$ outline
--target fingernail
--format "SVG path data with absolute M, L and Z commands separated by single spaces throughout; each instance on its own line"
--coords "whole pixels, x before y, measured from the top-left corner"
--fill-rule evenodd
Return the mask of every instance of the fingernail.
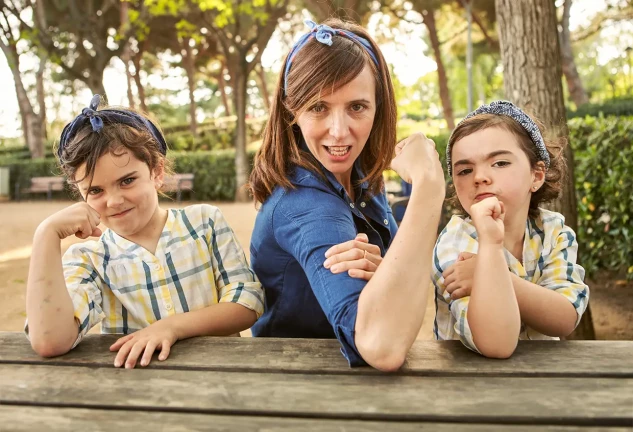
M 328 259 L 326 259 L 326 260 L 323 265 L 324 265 L 325 268 L 329 268 L 331 264 L 331 261 Z
M 133 365 L 128 363 L 126 363 L 125 367 L 126 369 L 130 369 L 133 368 Z
M 147 366 L 148 362 L 145 360 L 144 359 L 141 363 L 142 366 Z
M 327 252 L 326 250 L 325 257 L 328 258 L 329 258 L 331 254 L 329 250 Z
M 159 356 L 159 360 L 162 361 L 166 360 L 165 359 L 165 357 L 163 356 Z
M 332 269 L 330 269 L 332 273 L 336 273 L 338 272 L 340 267 L 337 265 L 335 265 L 330 268 Z
M 121 362 L 117 361 L 115 361 L 114 364 L 115 367 L 121 367 Z

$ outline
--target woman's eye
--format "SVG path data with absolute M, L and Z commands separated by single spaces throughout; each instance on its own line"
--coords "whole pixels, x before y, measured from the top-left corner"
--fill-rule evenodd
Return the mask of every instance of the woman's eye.
M 360 104 L 353 104 L 351 107 L 352 111 L 358 113 L 359 113 L 365 110 L 366 108 L 364 105 Z
M 132 183 L 135 179 L 134 177 L 129 177 L 131 178 L 127 178 L 122 181 L 123 186 L 124 185 L 128 185 Z
M 324 111 L 325 110 L 325 106 L 321 104 L 316 104 L 318 105 L 315 105 L 309 110 L 316 113 L 320 113 Z

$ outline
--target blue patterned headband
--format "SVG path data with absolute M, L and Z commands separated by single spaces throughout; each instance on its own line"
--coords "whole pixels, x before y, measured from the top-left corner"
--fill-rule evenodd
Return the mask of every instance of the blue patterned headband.
M 550 167 L 550 161 L 549 154 L 539 129 L 535 122 L 523 111 L 509 101 L 500 100 L 492 102 L 487 105 L 482 105 L 459 122 L 456 129 L 465 121 L 468 119 L 481 114 L 487 114 L 504 115 L 510 117 L 521 125 L 526 131 L 535 145 L 537 149 L 538 158 L 545 163 L 546 169 Z M 451 137 L 449 139 L 446 151 L 446 161 L 449 174 L 452 176 L 451 157 Z
M 167 144 L 162 134 L 158 129 L 151 121 L 137 113 L 131 111 L 118 109 L 105 109 L 97 111 L 101 98 L 99 94 L 93 96 L 89 106 L 83 109 L 81 113 L 71 122 L 65 126 L 62 132 L 57 153 L 60 160 L 62 159 L 63 150 L 67 145 L 75 137 L 76 133 L 80 130 L 89 122 L 92 128 L 93 132 L 99 133 L 103 128 L 105 124 L 124 124 L 132 127 L 138 130 L 149 132 L 152 136 L 159 144 L 161 153 L 165 155 L 167 151 Z
M 332 45 L 332 37 L 335 35 L 343 36 L 360 44 L 367 52 L 378 68 L 380 66 L 371 44 L 367 40 L 347 30 L 335 28 L 322 24 L 318 26 L 314 21 L 308 20 L 304 20 L 305 24 L 309 26 L 311 30 L 300 38 L 294 45 L 289 54 L 284 73 L 284 94 L 288 88 L 287 78 L 294 58 L 301 49 L 311 38 L 315 38 L 320 43 L 330 46 Z

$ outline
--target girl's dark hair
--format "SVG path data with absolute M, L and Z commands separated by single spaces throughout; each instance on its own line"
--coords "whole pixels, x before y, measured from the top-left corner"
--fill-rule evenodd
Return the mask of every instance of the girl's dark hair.
M 378 47 L 366 30 L 357 25 L 335 19 L 328 19 L 323 24 L 336 28 L 345 29 L 369 41 L 377 59 L 378 68 L 366 50 L 353 40 L 340 36 L 333 37 L 331 47 L 311 39 L 295 54 L 287 80 L 288 85 L 284 93 L 284 67 L 280 72 L 268 122 L 264 131 L 263 142 L 256 156 L 248 187 L 257 202 L 262 203 L 269 197 L 277 185 L 289 189 L 293 187 L 288 177 L 296 165 L 323 175 L 318 162 L 309 152 L 300 149 L 301 132 L 296 125 L 297 117 L 318 100 L 321 93 L 337 90 L 352 81 L 368 66 L 375 80 L 376 113 L 369 139 L 360 156 L 361 167 L 366 177 L 360 181 L 368 181 L 370 194 L 378 194 L 383 188 L 383 171 L 388 168 L 394 153 L 396 142 L 396 123 L 397 117 L 393 86 L 386 63 Z
M 138 159 L 146 163 L 152 173 L 162 163 L 165 174 L 172 174 L 171 164 L 162 152 L 160 144 L 148 130 L 138 129 L 129 125 L 118 123 L 109 123 L 105 122 L 103 128 L 98 132 L 94 132 L 90 123 L 86 122 L 84 126 L 80 128 L 72 139 L 64 146 L 58 159 L 60 167 L 70 184 L 75 185 L 86 178 L 92 179 L 96 164 L 100 157 L 107 153 L 118 156 L 128 151 Z M 81 178 L 76 178 L 78 169 L 85 164 L 85 175 Z M 133 110 L 126 108 L 127 112 Z
M 529 217 L 534 218 L 538 216 L 538 208 L 542 203 L 552 201 L 558 198 L 561 193 L 566 172 L 566 163 L 563 153 L 564 148 L 567 144 L 566 137 L 550 137 L 546 136 L 543 124 L 535 116 L 530 115 L 540 130 L 550 157 L 550 165 L 546 172 L 544 183 L 536 192 L 532 193 L 529 209 Z M 536 147 L 525 129 L 517 122 L 509 116 L 490 114 L 481 114 L 465 120 L 456 127 L 449 140 L 449 148 L 452 149 L 457 141 L 478 131 L 489 128 L 497 128 L 505 130 L 511 133 L 516 137 L 521 148 L 528 158 L 532 170 L 540 169 L 538 165 L 539 159 Z M 465 215 L 466 213 L 457 197 L 454 186 L 451 182 L 449 189 L 449 203 Z

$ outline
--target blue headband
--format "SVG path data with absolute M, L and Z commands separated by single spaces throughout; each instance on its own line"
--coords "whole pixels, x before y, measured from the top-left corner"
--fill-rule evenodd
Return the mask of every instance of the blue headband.
M 380 66 L 371 44 L 367 40 L 349 31 L 341 29 L 335 29 L 326 25 L 317 25 L 314 21 L 306 20 L 303 22 L 310 27 L 311 31 L 305 34 L 295 43 L 288 56 L 284 73 L 284 94 L 288 88 L 287 81 L 288 74 L 295 56 L 301 49 L 311 38 L 315 38 L 319 42 L 326 45 L 331 46 L 333 42 L 331 38 L 335 35 L 343 36 L 360 44 L 367 52 L 378 68 Z
M 508 101 L 501 100 L 492 102 L 487 105 L 483 105 L 470 113 L 459 122 L 456 129 L 466 120 L 480 114 L 485 114 L 504 115 L 510 117 L 521 125 L 528 134 L 535 145 L 537 149 L 538 158 L 545 163 L 547 169 L 550 165 L 550 157 L 540 131 L 537 125 L 528 115 L 515 105 Z M 446 152 L 446 161 L 449 174 L 452 176 L 451 157 L 451 137 L 448 142 Z
M 65 126 L 62 132 L 57 153 L 60 160 L 62 159 L 63 150 L 71 140 L 75 137 L 76 133 L 80 130 L 89 122 L 92 128 L 93 132 L 99 133 L 103 128 L 105 124 L 122 124 L 130 126 L 138 130 L 149 132 L 152 136 L 159 144 L 161 153 L 165 155 L 167 151 L 167 144 L 162 134 L 152 122 L 139 114 L 128 110 L 112 109 L 105 109 L 97 111 L 101 98 L 99 94 L 93 96 L 89 106 L 83 109 L 81 113 L 71 122 Z

